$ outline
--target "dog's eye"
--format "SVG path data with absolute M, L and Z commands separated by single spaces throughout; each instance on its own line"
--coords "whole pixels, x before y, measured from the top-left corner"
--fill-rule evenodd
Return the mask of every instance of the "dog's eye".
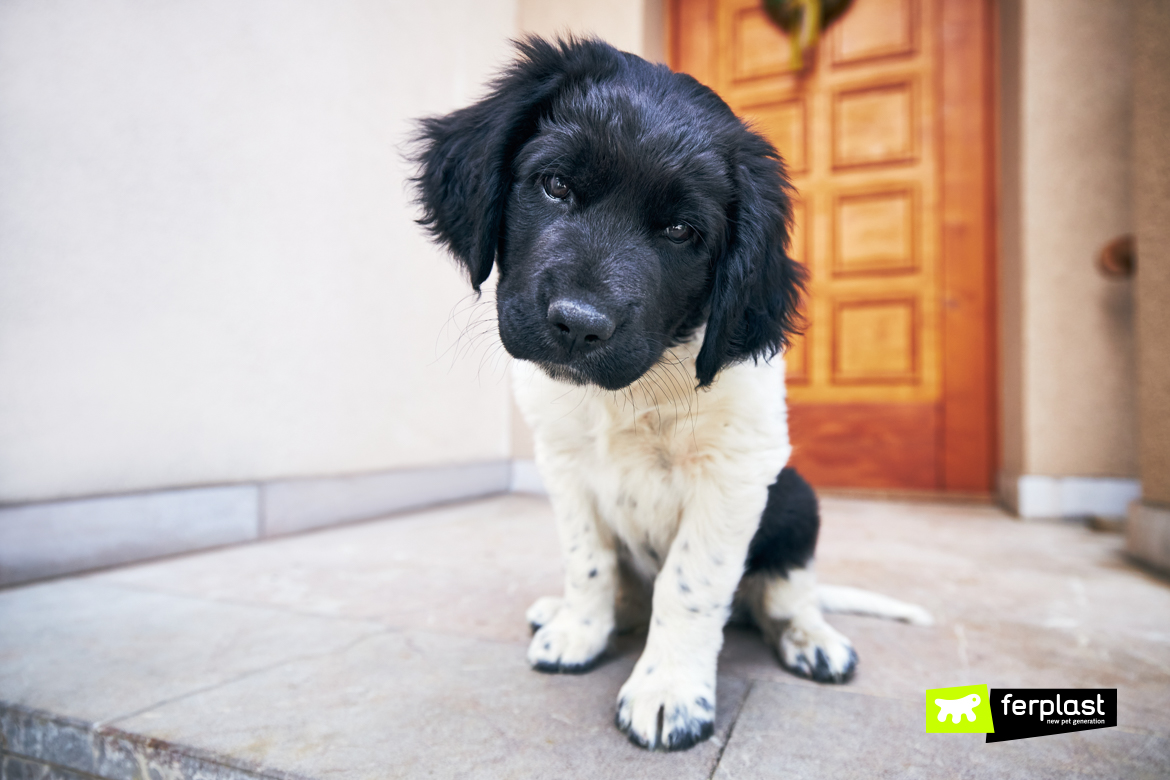
M 559 200 L 564 200 L 569 196 L 570 190 L 563 178 L 558 175 L 554 174 L 553 175 L 545 176 L 542 183 L 545 191 L 550 197 Z
M 690 240 L 694 235 L 693 229 L 688 225 L 681 223 L 669 226 L 665 229 L 664 234 L 672 241 L 678 243 L 683 243 Z

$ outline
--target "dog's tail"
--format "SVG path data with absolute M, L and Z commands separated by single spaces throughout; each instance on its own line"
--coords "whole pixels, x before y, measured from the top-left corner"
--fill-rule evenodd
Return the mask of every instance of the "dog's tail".
M 933 625 L 934 621 L 930 613 L 922 607 L 895 599 L 884 595 L 853 587 L 826 585 L 817 585 L 817 594 L 823 611 L 829 612 L 859 614 L 903 621 L 911 624 L 925 626 Z

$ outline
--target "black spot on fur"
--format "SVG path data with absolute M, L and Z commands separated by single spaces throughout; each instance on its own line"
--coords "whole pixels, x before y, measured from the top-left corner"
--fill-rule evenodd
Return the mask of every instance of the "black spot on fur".
M 769 487 L 767 504 L 756 533 L 750 545 L 746 563 L 746 574 L 765 573 L 785 576 L 790 570 L 802 568 L 813 558 L 819 530 L 819 513 L 816 495 L 806 481 L 792 467 L 786 467 L 779 474 L 776 482 Z
M 589 579 L 590 578 L 594 578 L 598 575 L 598 571 L 596 568 L 592 568 L 588 574 Z

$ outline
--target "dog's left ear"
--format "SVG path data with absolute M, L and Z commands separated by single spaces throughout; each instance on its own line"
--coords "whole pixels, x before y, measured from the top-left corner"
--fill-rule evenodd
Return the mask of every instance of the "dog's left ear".
M 479 102 L 446 115 L 421 120 L 416 159 L 420 171 L 414 182 L 424 214 L 418 221 L 451 250 L 467 270 L 473 287 L 478 291 L 491 272 L 498 248 L 505 206 L 512 183 L 512 163 L 521 146 L 536 133 L 540 119 L 561 90 L 576 82 L 605 79 L 620 67 L 624 55 L 598 40 L 571 38 L 554 41 L 531 37 L 514 43 L 519 56 L 493 84 L 490 93 Z
M 789 231 L 792 219 L 789 185 L 781 162 L 772 145 L 747 130 L 735 163 L 734 179 L 737 195 L 728 215 L 729 227 L 722 253 L 716 258 L 708 321 L 704 341 L 695 363 L 699 387 L 709 386 L 722 367 L 748 359 L 770 359 L 789 344 L 791 337 L 800 333 L 802 324 L 799 308 L 807 274 L 804 268 L 789 256 Z

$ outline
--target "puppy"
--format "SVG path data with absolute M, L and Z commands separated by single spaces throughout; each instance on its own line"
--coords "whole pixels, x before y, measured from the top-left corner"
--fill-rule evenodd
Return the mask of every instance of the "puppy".
M 535 436 L 536 460 L 552 502 L 565 564 L 564 596 L 539 600 L 527 613 L 534 633 L 527 659 L 540 672 L 585 672 L 600 659 L 614 630 L 638 623 L 639 587 L 652 591 L 646 647 L 618 697 L 616 723 L 634 743 L 647 748 L 684 749 L 713 734 L 717 658 L 733 606 L 749 614 L 786 669 L 821 682 L 846 682 L 858 664 L 851 642 L 824 620 L 812 565 L 819 524 L 816 497 L 789 461 L 782 350 L 796 331 L 805 271 L 788 255 L 791 189 L 776 149 L 742 123 L 716 94 L 695 80 L 593 40 L 546 41 L 532 38 L 517 44 L 519 56 L 478 104 L 421 123 L 416 185 L 423 211 L 420 222 L 463 263 L 477 292 L 496 267 L 498 325 L 501 342 L 514 358 L 515 397 Z M 834 592 L 837 606 L 922 621 L 924 613 L 907 605 L 841 589 Z

